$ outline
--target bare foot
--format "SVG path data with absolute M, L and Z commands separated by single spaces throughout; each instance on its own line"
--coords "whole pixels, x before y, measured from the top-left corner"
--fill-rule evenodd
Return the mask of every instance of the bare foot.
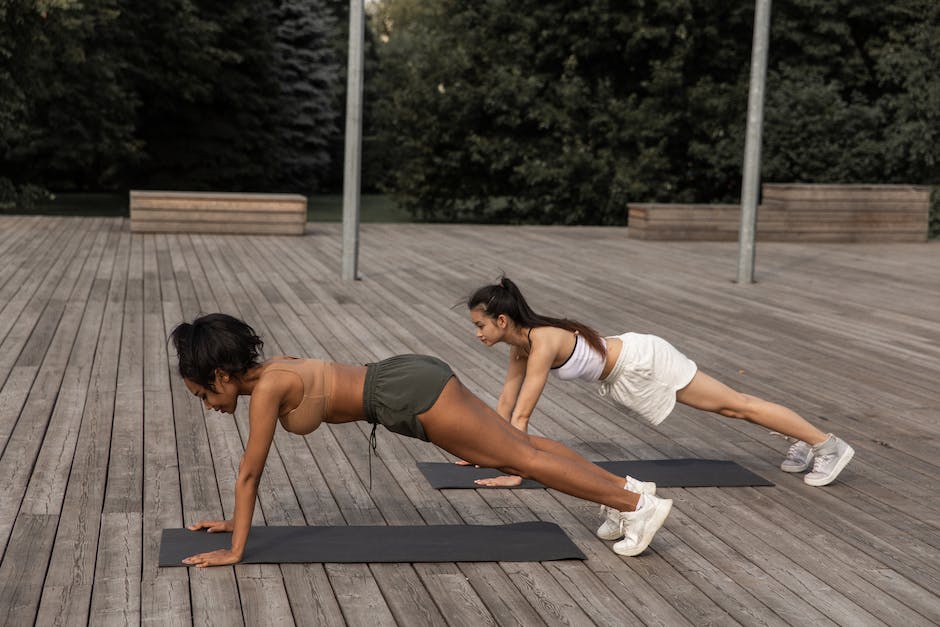
M 456 465 L 465 466 L 473 465 L 472 463 L 464 460 L 458 460 L 454 462 Z
M 475 484 L 488 487 L 510 487 L 519 486 L 522 482 L 522 477 L 513 475 L 503 475 L 498 477 L 481 479 L 475 481 Z

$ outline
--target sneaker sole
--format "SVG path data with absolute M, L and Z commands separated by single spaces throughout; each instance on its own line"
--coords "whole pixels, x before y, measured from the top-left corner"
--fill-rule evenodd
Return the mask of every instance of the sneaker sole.
M 648 532 L 644 535 L 643 540 L 640 544 L 624 551 L 618 550 L 616 543 L 613 548 L 614 552 L 620 555 L 630 557 L 638 555 L 644 551 L 652 541 L 656 533 L 662 526 L 671 511 L 672 503 L 672 499 L 663 499 L 663 502 L 668 503 L 665 507 L 658 511 Z
M 851 446 L 846 451 L 836 464 L 832 471 L 822 479 L 813 479 L 808 475 L 804 477 L 804 482 L 808 485 L 816 487 L 821 487 L 830 484 L 838 477 L 841 472 L 854 456 L 854 450 Z

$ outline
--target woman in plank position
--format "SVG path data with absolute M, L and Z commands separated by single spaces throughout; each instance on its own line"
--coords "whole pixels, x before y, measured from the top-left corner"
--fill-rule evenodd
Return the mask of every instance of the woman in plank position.
M 503 342 L 510 345 L 509 364 L 505 381 L 497 406 L 497 413 L 521 431 L 525 431 L 550 372 L 562 380 L 577 379 L 600 382 L 599 392 L 636 413 L 654 425 L 661 423 L 672 411 L 677 401 L 695 408 L 754 423 L 795 439 L 780 467 L 787 472 L 802 472 L 812 464 L 814 469 L 803 478 L 810 486 L 823 486 L 833 482 L 854 455 L 853 448 L 836 436 L 824 433 L 790 409 L 754 396 L 738 392 L 699 370 L 696 364 L 670 344 L 657 336 L 633 333 L 603 338 L 593 329 L 577 321 L 547 317 L 533 312 L 516 285 L 504 275 L 496 284 L 480 287 L 466 302 L 478 338 L 488 346 Z M 476 483 L 492 486 L 519 485 L 521 477 L 506 476 L 480 480 Z M 598 531 L 615 529 L 612 522 Z
M 231 520 L 197 522 L 188 529 L 232 533 L 232 548 L 194 555 L 182 561 L 196 567 L 233 564 L 241 560 L 249 533 L 258 486 L 278 422 L 290 433 L 309 434 L 323 422 L 338 423 L 366 420 L 391 431 L 430 442 L 474 464 L 533 479 L 569 495 L 593 501 L 618 512 L 615 537 L 625 536 L 612 547 L 620 555 L 633 556 L 644 551 L 669 514 L 673 501 L 626 490 L 624 479 L 592 464 L 562 444 L 515 429 L 460 383 L 448 365 L 431 356 L 402 355 L 364 366 L 280 356 L 261 361 L 262 341 L 249 325 L 229 315 L 215 313 L 178 325 L 171 334 L 186 387 L 209 409 L 234 414 L 239 395 L 250 395 L 248 440 L 235 483 L 235 509 Z

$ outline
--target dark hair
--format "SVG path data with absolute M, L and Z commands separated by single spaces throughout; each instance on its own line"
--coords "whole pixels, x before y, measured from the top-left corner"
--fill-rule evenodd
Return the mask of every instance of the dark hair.
M 197 317 L 192 323 L 181 323 L 172 330 L 171 337 L 177 353 L 179 362 L 178 369 L 181 376 L 214 391 L 215 372 L 217 369 L 237 377 L 260 363 L 263 342 L 250 326 L 235 317 L 220 312 Z
M 590 347 L 602 355 L 606 354 L 602 340 L 597 331 L 583 323 L 565 318 L 554 318 L 535 313 L 529 306 L 518 287 L 503 274 L 496 284 L 484 286 L 476 290 L 467 300 L 467 308 L 471 310 L 479 308 L 488 316 L 494 318 L 504 314 L 518 326 L 532 328 L 542 326 L 558 327 L 582 335 Z

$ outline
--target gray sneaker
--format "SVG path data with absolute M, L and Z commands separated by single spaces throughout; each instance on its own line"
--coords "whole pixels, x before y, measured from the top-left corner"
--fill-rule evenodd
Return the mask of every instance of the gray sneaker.
M 623 536 L 623 532 L 621 531 L 620 512 L 617 510 L 601 504 L 601 513 L 606 517 L 601 526 L 597 529 L 596 534 L 599 538 L 606 540 L 616 540 Z M 641 494 L 655 495 L 657 485 L 653 482 L 642 482 L 630 476 L 626 476 L 625 490 Z
M 651 542 L 656 533 L 662 526 L 672 507 L 672 500 L 648 495 L 643 497 L 647 502 L 646 506 L 634 512 L 625 511 L 620 513 L 620 523 L 624 538 L 613 545 L 614 552 L 626 556 L 636 556 L 643 552 Z
M 813 471 L 804 476 L 804 483 L 813 486 L 825 486 L 834 481 L 849 462 L 854 457 L 854 449 L 841 439 L 829 433 L 827 440 L 812 447 L 814 456 Z
M 803 441 L 797 441 L 789 447 L 786 458 L 781 464 L 780 468 L 785 472 L 803 472 L 809 467 L 814 455 L 812 446 Z

